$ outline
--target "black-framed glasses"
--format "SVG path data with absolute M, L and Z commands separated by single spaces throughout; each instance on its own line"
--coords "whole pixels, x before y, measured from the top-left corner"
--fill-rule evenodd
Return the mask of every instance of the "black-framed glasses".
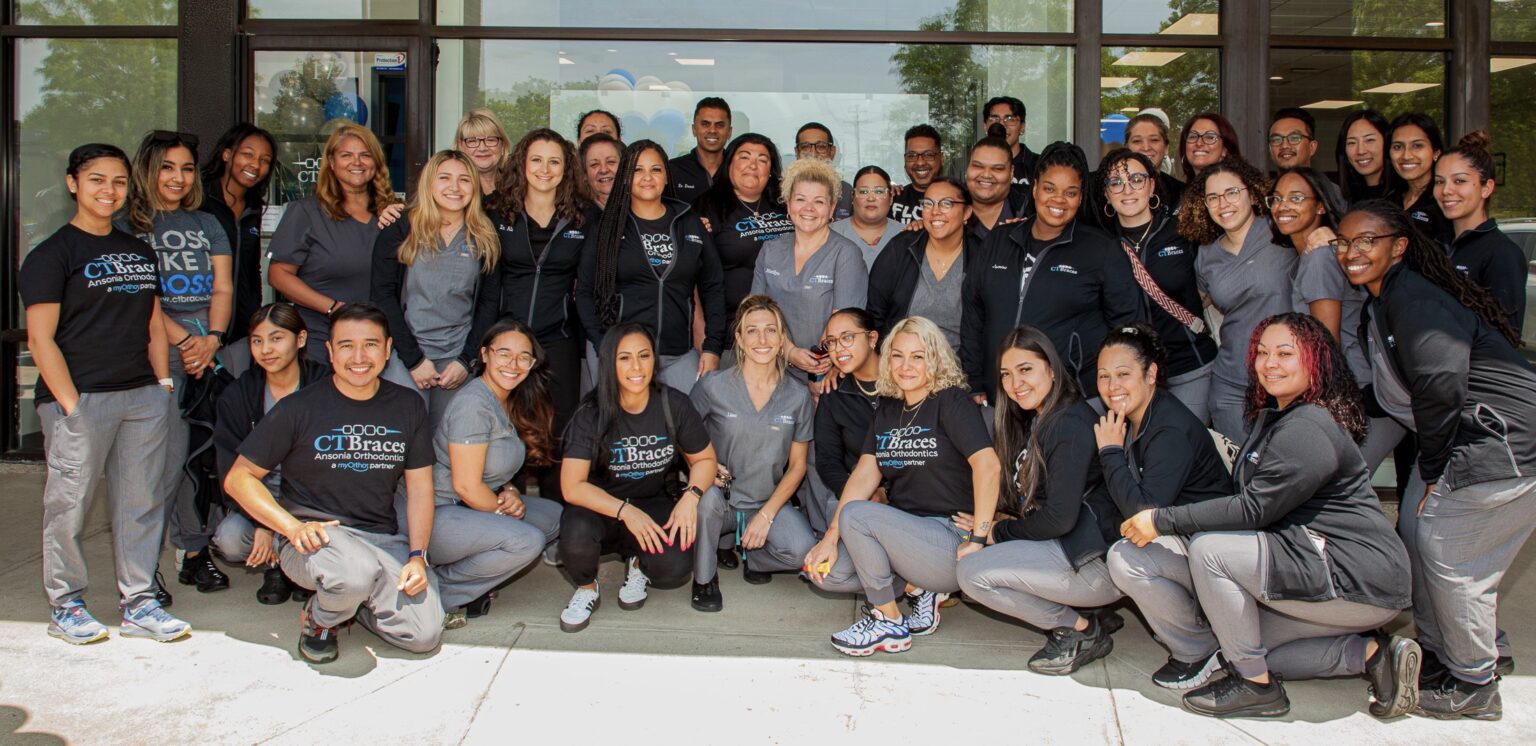
M 1294 146 L 1313 139 L 1312 137 L 1298 132 L 1294 132 L 1283 135 L 1277 134 L 1268 136 L 1268 142 L 1275 147 L 1284 143 Z
M 1299 192 L 1292 192 L 1286 195 L 1273 194 L 1266 197 L 1264 201 L 1266 205 L 1272 209 L 1276 208 L 1283 204 L 1288 203 L 1294 206 L 1301 205 L 1314 198 L 1312 196 Z
M 1369 252 L 1373 247 L 1376 241 L 1383 239 L 1390 239 L 1399 237 L 1403 234 L 1393 233 L 1378 235 L 1363 235 L 1350 238 L 1337 238 L 1329 242 L 1337 254 L 1347 253 L 1351 249 L 1361 253 Z
M 1227 202 L 1233 204 L 1237 204 L 1239 196 L 1243 193 L 1247 191 L 1247 187 L 1232 187 L 1222 192 L 1208 194 L 1204 196 L 1204 202 L 1209 207 L 1214 207 L 1220 202 Z
M 1118 176 L 1112 177 L 1106 182 L 1106 187 L 1109 192 L 1117 194 L 1126 190 L 1128 184 L 1132 190 L 1139 190 L 1145 187 L 1148 182 L 1150 177 L 1146 174 L 1142 173 L 1135 173 L 1122 178 Z
M 166 130 L 153 130 L 148 138 L 150 142 L 156 144 L 172 145 L 181 144 L 192 150 L 195 156 L 198 149 L 199 139 L 196 134 Z
M 937 201 L 925 198 L 918 202 L 924 211 L 930 211 L 947 213 L 959 205 L 966 205 L 970 203 L 963 200 L 958 200 L 947 198 L 943 198 Z
M 821 340 L 821 347 L 829 351 L 835 348 L 847 348 L 851 347 L 856 339 L 861 336 L 869 334 L 865 331 L 849 331 L 835 336 L 828 336 Z
M 1204 132 L 1192 131 L 1185 137 L 1185 141 L 1192 144 L 1202 142 L 1208 145 L 1215 144 L 1222 139 L 1219 131 L 1213 130 Z
M 498 136 L 487 136 L 485 137 L 466 137 L 461 139 L 461 143 L 470 149 L 474 149 L 482 147 L 499 147 L 502 143 L 502 138 Z
M 825 154 L 830 153 L 834 146 L 833 143 L 826 141 L 802 141 L 796 143 L 795 149 L 797 153 L 809 153 L 814 152 L 818 154 Z
M 940 156 L 940 152 L 936 150 L 928 150 L 924 151 L 908 151 L 904 153 L 904 159 L 909 162 L 921 160 L 930 161 L 934 161 L 938 160 Z

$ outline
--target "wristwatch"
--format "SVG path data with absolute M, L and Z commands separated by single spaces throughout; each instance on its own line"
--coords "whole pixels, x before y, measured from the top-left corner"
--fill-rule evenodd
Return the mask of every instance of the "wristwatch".
M 694 494 L 701 499 L 704 495 L 703 491 L 695 485 L 689 485 L 683 492 L 690 492 Z
M 209 336 L 213 336 L 217 338 L 221 346 L 222 346 L 225 341 L 226 332 L 222 330 L 211 330 L 206 334 Z
M 415 550 L 411 550 L 408 556 L 408 560 L 420 557 L 425 565 L 430 568 L 430 563 L 427 557 L 426 549 L 416 549 Z

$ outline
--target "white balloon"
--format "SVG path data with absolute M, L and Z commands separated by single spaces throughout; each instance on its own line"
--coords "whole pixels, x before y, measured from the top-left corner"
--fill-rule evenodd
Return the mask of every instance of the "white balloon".
M 631 90 L 631 85 L 629 79 L 621 75 L 614 73 L 609 73 L 600 77 L 598 82 L 600 87 L 606 83 L 612 83 L 623 84 L 619 87 L 610 88 L 606 90 Z
M 658 77 L 653 75 L 648 75 L 638 78 L 635 83 L 634 89 L 638 91 L 646 91 L 653 90 L 652 86 L 660 87 L 664 85 L 662 80 Z
M 669 81 L 664 84 L 671 90 L 674 91 L 691 92 L 692 90 L 690 86 L 680 81 Z
M 600 82 L 598 86 L 598 91 L 631 91 L 628 81 L 621 78 L 616 81 L 612 80 Z

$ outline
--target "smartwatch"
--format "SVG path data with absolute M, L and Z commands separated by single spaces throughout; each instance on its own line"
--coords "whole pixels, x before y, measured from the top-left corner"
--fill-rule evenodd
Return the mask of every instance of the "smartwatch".
M 694 485 L 689 485 L 684 492 L 690 492 L 694 494 L 701 499 L 704 495 L 703 491 L 698 487 Z

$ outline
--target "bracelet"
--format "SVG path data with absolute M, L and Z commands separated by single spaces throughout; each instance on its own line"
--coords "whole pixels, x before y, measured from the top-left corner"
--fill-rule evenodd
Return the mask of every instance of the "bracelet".
M 614 517 L 615 520 L 621 520 L 622 513 L 625 508 L 629 506 L 629 501 L 625 500 L 621 505 Z
M 328 316 L 334 313 L 338 306 L 341 305 L 341 301 L 334 301 L 328 309 L 326 313 Z
M 191 340 L 194 336 L 192 333 L 188 332 L 186 336 L 180 341 L 172 345 L 179 348 L 187 342 Z
M 983 545 L 984 547 L 987 543 L 987 537 L 982 535 L 974 534 L 974 533 L 967 536 L 966 538 L 969 543 Z
M 775 517 L 767 514 L 761 511 L 759 511 L 758 515 L 766 518 L 771 526 L 774 521 Z

